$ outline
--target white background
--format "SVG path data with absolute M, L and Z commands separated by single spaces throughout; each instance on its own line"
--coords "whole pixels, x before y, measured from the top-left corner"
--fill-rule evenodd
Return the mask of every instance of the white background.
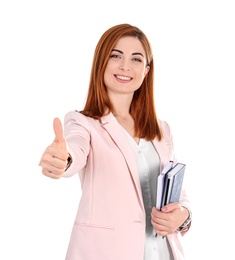
M 52 123 L 54 116 L 62 119 L 68 111 L 82 108 L 85 101 L 94 49 L 99 38 L 104 31 L 115 24 L 127 22 L 140 27 L 146 34 L 152 44 L 154 54 L 156 78 L 155 82 L 156 104 L 158 116 L 170 124 L 174 137 L 176 154 L 179 160 L 187 164 L 186 180 L 193 207 L 193 224 L 190 232 L 185 235 L 184 240 L 188 260 L 224 259 L 225 254 L 231 259 L 235 259 L 233 235 L 234 231 L 234 148 L 234 138 L 235 40 L 235 9 L 232 1 L 225 0 L 217 1 L 202 0 L 192 1 L 175 0 L 163 1 L 135 0 L 103 1 L 62 1 L 58 0 L 22 1 L 2 0 L 0 4 L 0 85 L 1 89 L 0 102 L 0 150 L 1 154 L 0 189 L 0 259 L 7 260 L 23 259 L 28 260 L 64 260 L 65 255 L 81 192 L 78 176 L 67 179 L 53 180 L 43 176 L 38 165 L 42 153 L 54 138 Z

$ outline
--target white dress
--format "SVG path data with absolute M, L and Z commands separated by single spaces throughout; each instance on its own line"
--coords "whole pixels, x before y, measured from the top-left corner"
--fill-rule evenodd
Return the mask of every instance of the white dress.
M 129 142 L 136 157 L 138 171 L 142 192 L 146 215 L 146 230 L 145 251 L 144 260 L 174 260 L 167 238 L 163 238 L 160 236 L 156 236 L 153 227 L 151 223 L 151 213 L 152 207 L 156 205 L 157 183 L 157 178 L 160 172 L 159 156 L 156 150 L 151 141 L 147 141 L 141 138 L 138 145 L 123 127 L 125 133 L 128 138 Z

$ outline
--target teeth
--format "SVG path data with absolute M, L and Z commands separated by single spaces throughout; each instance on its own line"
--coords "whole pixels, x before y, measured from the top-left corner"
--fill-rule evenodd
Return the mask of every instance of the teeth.
M 130 77 L 122 76 L 118 76 L 116 77 L 122 80 L 130 80 L 131 78 Z

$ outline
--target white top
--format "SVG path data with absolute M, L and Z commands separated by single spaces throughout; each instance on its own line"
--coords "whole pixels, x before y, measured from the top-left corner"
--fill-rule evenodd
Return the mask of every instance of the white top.
M 163 238 L 160 236 L 155 237 L 155 233 L 153 227 L 151 223 L 151 211 L 153 206 L 156 206 L 157 182 L 157 178 L 160 172 L 159 156 L 154 146 L 151 141 L 147 141 L 141 138 L 138 145 L 124 128 L 123 128 L 128 138 L 129 142 L 136 157 L 137 166 L 139 175 L 143 198 L 146 215 L 146 230 L 145 251 L 144 260 L 158 260 L 156 259 L 172 260 L 174 259 L 167 238 Z

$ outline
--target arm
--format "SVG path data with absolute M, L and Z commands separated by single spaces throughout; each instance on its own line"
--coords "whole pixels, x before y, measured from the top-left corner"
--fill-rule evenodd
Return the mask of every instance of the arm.
M 155 230 L 159 235 L 165 236 L 179 231 L 179 229 L 181 226 L 188 218 L 191 213 L 191 207 L 190 202 L 185 191 L 184 182 L 183 185 L 180 197 L 179 203 L 172 203 L 165 206 L 160 210 L 158 210 L 155 208 L 152 209 L 152 223 Z M 172 137 L 171 131 L 169 125 L 165 121 L 161 121 L 161 124 L 164 135 L 164 140 L 168 153 L 168 155 L 165 160 L 172 160 L 175 162 L 177 162 L 174 152 L 173 135 Z M 185 229 L 180 231 L 182 235 L 188 231 L 185 227 Z M 190 228 L 191 221 L 188 222 L 187 228 Z
M 87 117 L 76 111 L 73 111 L 66 114 L 64 121 L 64 134 L 67 147 L 69 154 L 66 170 L 63 174 L 63 177 L 69 177 L 77 173 L 85 166 L 87 162 L 87 158 L 90 152 L 91 131 L 89 121 Z

